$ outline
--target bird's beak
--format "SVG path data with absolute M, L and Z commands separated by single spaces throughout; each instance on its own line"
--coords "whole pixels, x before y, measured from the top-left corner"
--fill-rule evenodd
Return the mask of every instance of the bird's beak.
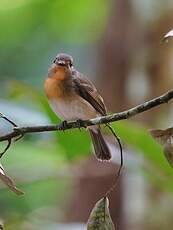
M 58 61 L 57 63 L 58 65 L 62 65 L 62 66 L 66 65 L 65 61 Z

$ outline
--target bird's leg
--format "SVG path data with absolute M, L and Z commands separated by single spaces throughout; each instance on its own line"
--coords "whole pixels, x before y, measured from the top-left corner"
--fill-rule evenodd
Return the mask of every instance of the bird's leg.
M 66 129 L 67 125 L 67 120 L 62 121 L 59 125 L 59 130 L 63 130 L 64 131 Z

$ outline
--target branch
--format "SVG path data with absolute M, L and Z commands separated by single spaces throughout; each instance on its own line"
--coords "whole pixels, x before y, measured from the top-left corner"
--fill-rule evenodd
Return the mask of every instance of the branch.
M 74 121 L 63 123 L 56 125 L 33 126 L 19 127 L 15 125 L 13 128 L 13 131 L 5 135 L 1 136 L 0 137 L 0 142 L 3 141 L 8 141 L 12 139 L 17 137 L 17 139 L 27 133 L 45 132 L 50 131 L 62 131 L 69 129 L 80 128 L 84 127 L 85 128 L 89 126 L 101 124 L 105 124 L 116 121 L 121 120 L 127 119 L 138 114 L 151 109 L 162 104 L 166 103 L 173 98 L 173 90 L 171 90 L 166 93 L 158 97 L 137 106 L 128 110 L 119 113 L 115 113 L 110 115 L 99 117 L 89 120 L 83 120 L 79 122 L 78 121 Z M 11 124 L 15 124 L 14 123 L 10 121 Z

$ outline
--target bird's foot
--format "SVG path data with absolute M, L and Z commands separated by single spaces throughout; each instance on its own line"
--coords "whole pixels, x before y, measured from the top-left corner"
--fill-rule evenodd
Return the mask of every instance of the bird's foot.
M 88 127 L 84 125 L 84 121 L 80 119 L 78 119 L 77 121 L 76 119 L 77 126 L 81 132 L 81 128 L 86 128 Z
M 59 130 L 63 130 L 64 131 L 66 129 L 67 125 L 67 121 L 66 120 L 62 121 L 59 125 Z

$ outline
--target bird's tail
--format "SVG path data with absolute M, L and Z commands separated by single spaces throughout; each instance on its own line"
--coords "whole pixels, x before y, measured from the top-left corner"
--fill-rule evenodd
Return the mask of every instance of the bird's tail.
M 103 136 L 99 127 L 97 128 L 94 127 L 94 130 L 93 128 L 91 129 L 92 128 L 89 129 L 90 135 L 92 139 L 93 144 L 95 152 L 96 158 L 102 161 L 107 161 L 111 159 L 111 154 L 108 146 L 106 142 L 103 137 Z

